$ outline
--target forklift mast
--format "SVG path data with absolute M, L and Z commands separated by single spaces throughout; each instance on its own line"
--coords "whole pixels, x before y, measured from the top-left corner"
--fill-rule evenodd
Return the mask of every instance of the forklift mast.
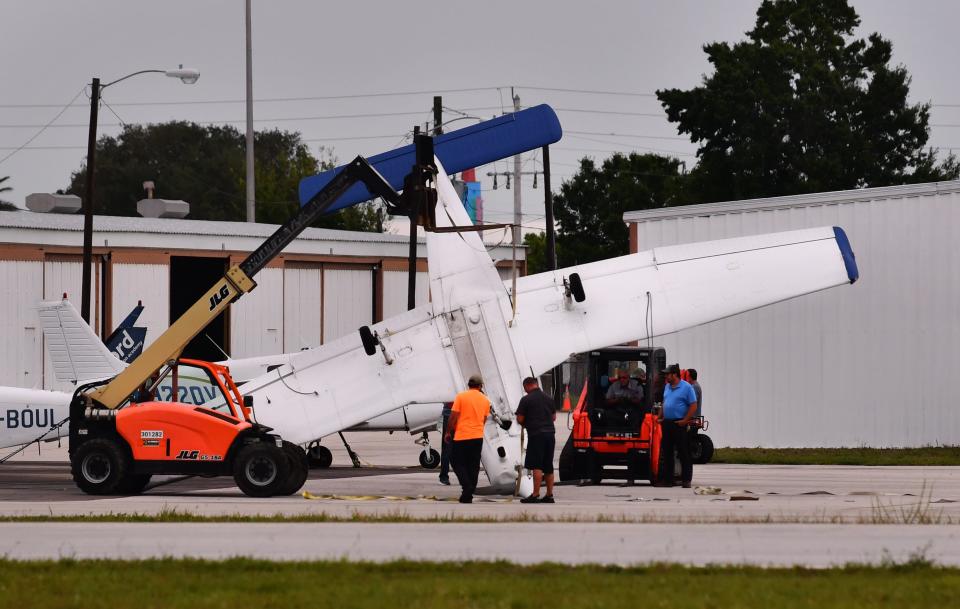
M 127 368 L 107 383 L 82 396 L 82 387 L 73 401 L 76 406 L 115 409 L 122 405 L 133 392 L 165 365 L 176 360 L 186 345 L 223 311 L 244 294 L 253 290 L 256 286 L 253 277 L 273 259 L 305 229 L 331 208 L 344 193 L 357 182 L 362 182 L 372 194 L 384 198 L 390 205 L 409 204 L 417 205 L 417 201 L 407 201 L 407 193 L 402 199 L 386 180 L 362 157 L 358 156 L 292 217 L 279 228 L 242 262 L 229 268 L 224 277 L 215 284 Z M 432 189 L 423 184 L 410 199 Z M 421 170 L 415 174 L 428 177 L 430 173 Z

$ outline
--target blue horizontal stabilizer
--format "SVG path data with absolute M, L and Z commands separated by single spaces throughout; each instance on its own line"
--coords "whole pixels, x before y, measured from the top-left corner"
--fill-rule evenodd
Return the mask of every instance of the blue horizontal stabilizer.
M 449 175 L 557 142 L 562 134 L 560 123 L 553 109 L 544 104 L 479 123 L 475 125 L 438 136 L 434 138 L 434 151 Z M 367 159 L 396 190 L 402 189 L 404 178 L 410 171 L 415 162 L 415 148 L 413 144 L 373 156 Z M 300 205 L 305 205 L 341 170 L 343 166 L 300 180 L 299 187 Z M 361 182 L 349 189 L 331 208 L 331 212 L 375 198 Z

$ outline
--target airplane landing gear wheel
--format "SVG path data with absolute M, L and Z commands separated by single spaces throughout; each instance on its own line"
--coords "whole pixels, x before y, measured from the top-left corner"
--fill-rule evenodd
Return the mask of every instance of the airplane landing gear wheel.
M 429 451 L 422 451 L 419 456 L 420 465 L 426 469 L 434 469 L 438 467 L 440 463 L 440 453 L 434 449 L 430 448 Z
M 323 469 L 331 467 L 332 462 L 332 454 L 330 450 L 324 446 L 317 444 L 309 448 L 307 452 L 310 467 Z

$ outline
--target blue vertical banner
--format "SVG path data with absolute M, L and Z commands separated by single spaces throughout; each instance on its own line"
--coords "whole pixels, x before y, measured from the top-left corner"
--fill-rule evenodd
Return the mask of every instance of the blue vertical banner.
M 483 200 L 481 194 L 481 183 L 476 181 L 465 182 L 464 199 L 464 203 L 466 210 L 474 224 L 483 223 L 483 207 L 482 209 Z

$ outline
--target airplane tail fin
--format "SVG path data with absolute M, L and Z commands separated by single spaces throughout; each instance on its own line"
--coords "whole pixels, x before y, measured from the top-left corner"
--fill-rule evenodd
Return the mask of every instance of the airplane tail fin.
M 134 325 L 145 307 L 139 300 L 137 305 L 117 327 L 111 335 L 104 341 L 108 349 L 123 362 L 129 364 L 140 355 L 144 347 L 147 329 L 146 327 L 138 327 Z
M 65 298 L 61 300 L 39 302 L 38 312 L 48 353 L 51 359 L 55 376 L 58 381 L 76 384 L 83 382 L 111 377 L 123 370 L 126 364 L 114 355 L 85 322 L 70 302 Z

